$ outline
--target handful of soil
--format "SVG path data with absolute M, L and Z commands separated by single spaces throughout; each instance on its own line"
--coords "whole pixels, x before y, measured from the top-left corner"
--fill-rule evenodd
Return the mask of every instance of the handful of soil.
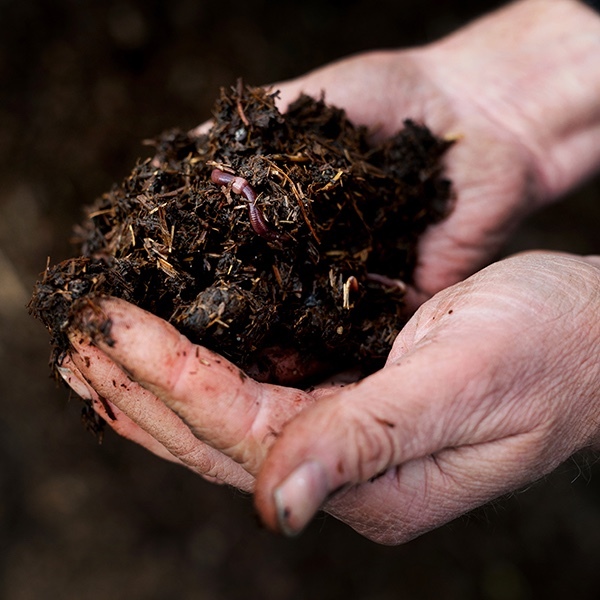
M 173 129 L 154 141 L 156 156 L 139 163 L 125 180 L 95 202 L 77 231 L 81 255 L 47 269 L 35 288 L 29 310 L 47 326 L 54 349 L 52 363 L 55 367 L 68 347 L 67 328 L 82 302 L 88 305 L 99 295 L 118 296 L 167 320 L 194 342 L 212 349 L 263 381 L 294 380 L 294 375 L 277 368 L 283 356 L 296 355 L 296 379 L 306 376 L 314 363 L 331 367 L 360 365 L 367 371 L 380 367 L 403 323 L 404 282 L 409 282 L 415 265 L 417 239 L 428 225 L 441 219 L 449 209 L 450 183 L 441 176 L 440 159 L 451 143 L 435 137 L 426 127 L 406 120 L 404 130 L 378 147 L 368 146 L 366 129 L 353 126 L 341 110 L 303 95 L 282 115 L 275 106 L 274 93 L 240 84 L 222 92 L 214 111 L 214 124 L 207 134 L 196 136 Z

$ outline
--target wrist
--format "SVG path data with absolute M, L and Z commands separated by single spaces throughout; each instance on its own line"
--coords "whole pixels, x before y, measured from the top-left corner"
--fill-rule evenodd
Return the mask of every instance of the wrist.
M 600 54 L 600 15 L 577 0 L 521 0 L 483 18 L 426 48 L 432 65 L 440 71 L 436 78 L 450 97 L 460 94 L 461 98 L 454 104 L 463 106 L 466 114 L 469 110 L 485 114 L 502 137 L 512 136 L 515 144 L 529 153 L 532 188 L 538 202 L 545 203 L 555 199 L 594 173 L 600 166 L 600 70 L 597 65 Z

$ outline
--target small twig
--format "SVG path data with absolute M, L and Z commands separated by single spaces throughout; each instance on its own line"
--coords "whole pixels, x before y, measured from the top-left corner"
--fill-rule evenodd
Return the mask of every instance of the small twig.
M 243 83 L 241 77 L 237 83 L 237 94 L 236 105 L 238 114 L 243 123 L 247 127 L 251 126 L 244 112 L 241 102 L 241 98 L 243 91 Z
M 185 185 L 174 190 L 167 192 L 156 194 L 155 193 L 155 197 L 160 198 L 166 198 L 175 196 L 179 194 L 184 191 L 186 190 Z
M 357 278 L 352 275 L 344 283 L 342 287 L 343 293 L 343 309 L 350 309 L 352 306 L 350 302 L 350 292 L 352 291 L 356 292 L 359 288 L 359 284 Z
M 320 240 L 308 216 L 305 205 L 302 199 L 301 192 L 296 185 L 286 173 L 270 160 L 264 159 L 275 172 L 290 185 L 293 194 L 296 199 L 304 220 L 314 238 L 318 244 L 320 244 Z

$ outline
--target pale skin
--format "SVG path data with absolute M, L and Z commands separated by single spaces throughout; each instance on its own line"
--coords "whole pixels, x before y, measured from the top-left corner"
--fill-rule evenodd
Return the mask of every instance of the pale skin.
M 117 432 L 169 460 L 183 464 L 204 477 L 254 493 L 257 510 L 268 527 L 289 534 L 299 533 L 321 507 L 369 538 L 385 544 L 402 543 L 507 492 L 534 481 L 579 450 L 600 443 L 600 258 L 544 252 L 524 254 L 501 261 L 470 275 L 486 263 L 524 215 L 561 195 L 600 166 L 600 74 L 595 66 L 600 50 L 600 16 L 574 0 L 524 0 L 488 17 L 433 45 L 418 49 L 361 55 L 329 66 L 281 86 L 283 106 L 302 91 L 318 95 L 324 89 L 328 101 L 345 107 L 351 119 L 369 126 L 377 138 L 394 133 L 406 116 L 427 122 L 437 133 L 461 138 L 447 156 L 447 168 L 456 188 L 456 208 L 448 219 L 428 232 L 419 248 L 421 258 L 410 295 L 412 307 L 420 306 L 398 337 L 383 370 L 348 386 L 328 385 L 313 391 L 256 383 L 219 356 L 189 342 L 165 322 L 119 299 L 101 301 L 102 316 L 112 320 L 112 346 L 72 330 L 73 349 L 61 365 L 62 376 Z

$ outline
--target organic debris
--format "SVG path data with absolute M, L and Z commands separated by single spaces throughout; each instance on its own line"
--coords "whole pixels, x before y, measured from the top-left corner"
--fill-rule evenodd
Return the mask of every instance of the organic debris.
M 336 368 L 360 365 L 367 371 L 380 367 L 406 318 L 402 299 L 415 266 L 417 240 L 427 226 L 439 220 L 449 211 L 450 183 L 441 176 L 441 157 L 451 143 L 435 137 L 425 126 L 408 121 L 396 136 L 377 147 L 369 147 L 366 130 L 351 124 L 342 110 L 303 95 L 282 115 L 275 106 L 276 93 L 240 84 L 222 92 L 214 112 L 214 123 L 208 134 L 196 135 L 173 129 L 152 142 L 156 156 L 138 164 L 122 183 L 98 199 L 77 231 L 81 255 L 49 268 L 36 286 L 30 309 L 48 328 L 54 348 L 52 362 L 55 367 L 69 346 L 66 329 L 83 302 L 87 305 L 103 294 L 120 297 L 166 319 L 193 341 L 214 350 L 261 380 L 301 380 L 314 372 L 314 366 Z M 299 357 L 292 372 L 277 370 L 278 359 L 291 354 Z

